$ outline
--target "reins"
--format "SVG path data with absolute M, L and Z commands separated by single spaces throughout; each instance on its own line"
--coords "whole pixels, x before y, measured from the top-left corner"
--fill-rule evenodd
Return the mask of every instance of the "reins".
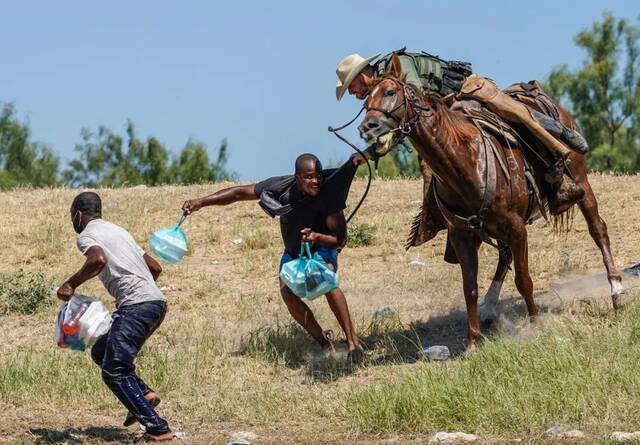
M 351 121 L 337 128 L 329 126 L 327 131 L 331 132 L 342 141 L 348 145 L 360 155 L 366 162 L 368 169 L 368 181 L 364 192 L 360 200 L 357 205 L 346 220 L 346 223 L 349 223 L 361 206 L 366 198 L 369 192 L 372 179 L 372 170 L 369 162 L 365 154 L 354 144 L 340 134 L 339 131 L 351 125 L 362 113 L 366 108 L 363 106 L 357 114 Z

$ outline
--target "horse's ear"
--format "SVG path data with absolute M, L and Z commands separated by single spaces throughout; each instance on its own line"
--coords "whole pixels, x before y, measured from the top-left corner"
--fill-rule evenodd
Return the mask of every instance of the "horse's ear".
M 402 75 L 402 69 L 400 60 L 398 55 L 394 52 L 392 55 L 391 59 L 390 70 L 388 71 L 391 76 L 397 79 L 401 79 Z

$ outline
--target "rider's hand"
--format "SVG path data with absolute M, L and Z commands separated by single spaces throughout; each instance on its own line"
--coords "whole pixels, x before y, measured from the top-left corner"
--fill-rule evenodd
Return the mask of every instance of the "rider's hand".
M 184 203 L 182 207 L 182 209 L 185 215 L 189 215 L 192 213 L 197 211 L 202 208 L 202 202 L 198 199 L 192 199 L 194 200 L 189 200 Z
M 73 295 L 75 291 L 74 287 L 68 282 L 65 282 L 58 288 L 57 292 L 57 296 L 60 300 L 64 301 L 68 301 Z
M 313 231 L 309 228 L 305 228 L 301 230 L 304 242 L 308 242 L 312 245 L 315 243 L 318 238 L 319 234 Z

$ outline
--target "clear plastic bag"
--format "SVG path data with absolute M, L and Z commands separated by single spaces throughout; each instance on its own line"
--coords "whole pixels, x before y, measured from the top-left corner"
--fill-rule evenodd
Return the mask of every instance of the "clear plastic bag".
M 79 294 L 74 294 L 72 298 L 67 302 L 63 303 L 58 310 L 55 334 L 55 339 L 58 346 L 62 348 L 68 348 L 82 351 L 89 347 L 93 346 L 98 337 L 108 332 L 111 324 L 111 315 L 101 301 L 94 300 L 89 297 Z
M 154 253 L 163 260 L 171 264 L 179 262 L 188 250 L 188 246 L 186 236 L 184 232 L 180 227 L 186 218 L 184 213 L 176 226 L 159 229 L 150 235 L 148 242 L 151 249 Z
M 329 268 L 327 264 L 321 256 L 316 253 L 311 254 L 309 244 L 304 242 L 298 258 L 284 264 L 280 273 L 280 277 L 293 293 L 302 299 L 311 300 L 316 298 L 339 287 L 339 278 L 337 274 Z

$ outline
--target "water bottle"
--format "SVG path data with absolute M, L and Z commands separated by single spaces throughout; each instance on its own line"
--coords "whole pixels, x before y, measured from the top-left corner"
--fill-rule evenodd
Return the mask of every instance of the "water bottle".
M 74 336 L 79 332 L 80 328 L 80 319 L 85 312 L 89 305 L 83 302 L 78 305 L 72 313 L 70 318 L 63 323 L 62 329 L 65 335 L 70 336 Z
M 430 360 L 447 360 L 450 356 L 450 352 L 448 347 L 444 345 L 436 345 L 423 349 L 422 353 L 424 357 L 428 358 Z
M 75 336 L 79 332 L 80 326 L 80 319 L 82 314 L 78 312 L 70 319 L 63 324 L 62 329 L 65 335 L 70 336 Z

